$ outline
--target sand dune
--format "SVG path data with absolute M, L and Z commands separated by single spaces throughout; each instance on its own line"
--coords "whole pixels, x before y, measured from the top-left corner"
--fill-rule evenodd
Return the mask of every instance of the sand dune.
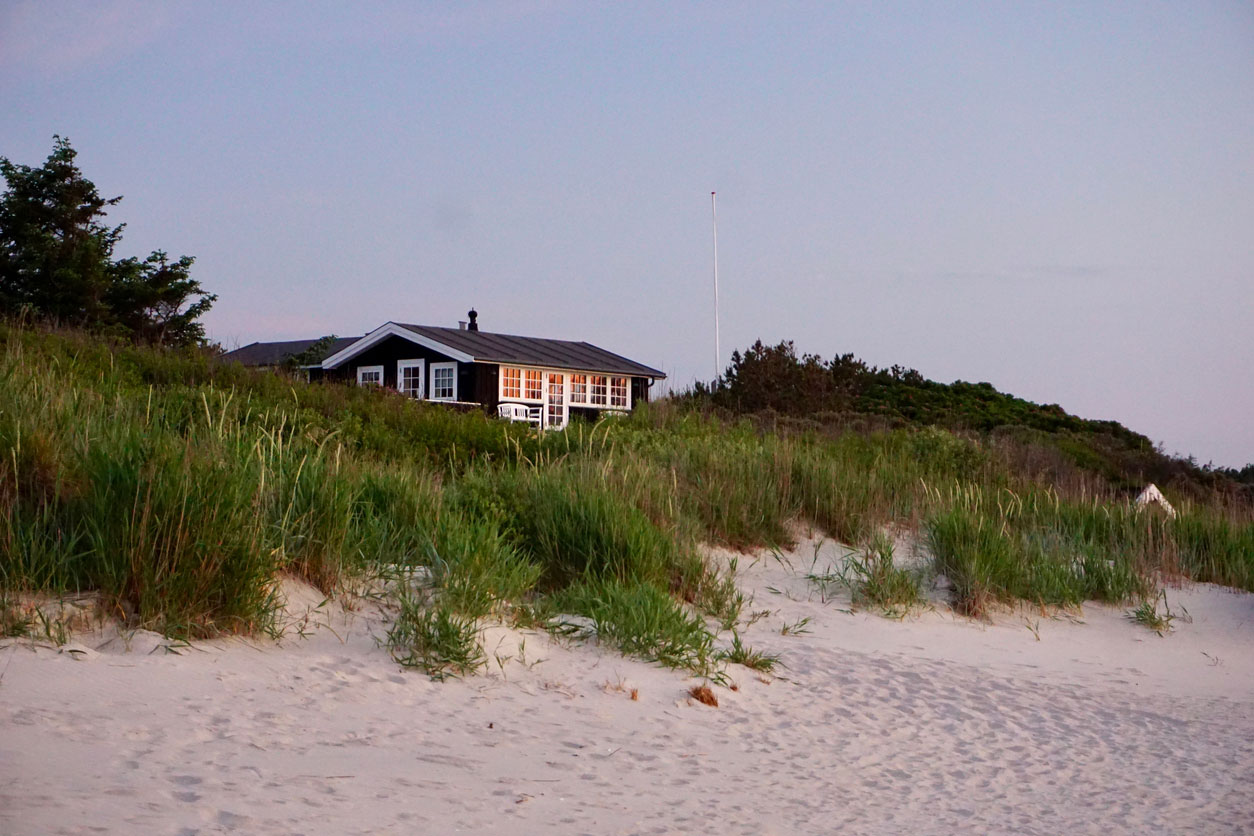
M 182 648 L 150 633 L 119 637 L 103 632 L 76 637 L 80 653 L 10 639 L 0 651 L 0 834 L 23 834 L 712 833 L 1247 833 L 1254 829 L 1254 596 L 1203 586 L 1167 591 L 1173 608 L 1185 607 L 1193 620 L 1163 639 L 1125 619 L 1121 610 L 1088 605 L 1081 614 L 1001 612 L 991 625 L 958 618 L 941 606 L 897 622 L 869 612 L 849 613 L 847 596 L 822 601 L 801 575 L 815 556 L 814 543 L 802 543 L 788 561 L 740 556 L 741 580 L 761 618 L 741 633 L 753 647 L 781 655 L 785 666 L 771 677 L 733 666 L 738 691 L 716 686 L 718 709 L 686 698 L 693 679 L 586 645 L 557 645 L 545 635 L 491 628 L 485 636 L 491 668 L 484 676 L 439 684 L 398 667 L 377 644 L 383 614 L 323 607 L 308 616 L 309 634 L 280 641 L 215 641 Z M 810 618 L 799 635 L 781 635 L 781 626 Z M 293 610 L 317 597 L 293 591 Z

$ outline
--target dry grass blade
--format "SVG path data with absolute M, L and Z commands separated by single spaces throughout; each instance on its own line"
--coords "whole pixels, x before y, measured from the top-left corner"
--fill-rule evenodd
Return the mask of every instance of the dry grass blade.
M 691 698 L 699 702 L 712 707 L 718 707 L 719 704 L 716 696 L 707 684 L 700 684 L 689 689 L 688 693 Z

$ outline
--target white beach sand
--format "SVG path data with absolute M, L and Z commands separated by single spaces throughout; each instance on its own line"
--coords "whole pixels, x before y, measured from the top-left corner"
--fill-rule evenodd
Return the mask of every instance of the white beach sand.
M 1254 833 L 1254 597 L 1204 585 L 1167 591 L 1172 608 L 1186 607 L 1192 619 L 1161 639 L 1114 608 L 1085 606 L 1082 616 L 1003 611 L 990 625 L 955 616 L 942 606 L 898 622 L 869 612 L 848 613 L 848 596 L 823 602 L 801 576 L 815 555 L 806 541 L 791 556 L 792 570 L 770 556 L 739 556 L 741 585 L 756 598 L 747 611 L 771 612 L 741 632 L 748 645 L 783 656 L 777 677 L 731 667 L 739 691 L 716 686 L 718 709 L 692 702 L 685 693 L 697 680 L 586 645 L 556 646 L 543 634 L 488 630 L 489 673 L 443 684 L 398 667 L 375 641 L 385 628 L 376 615 L 325 607 L 312 614 L 310 635 L 280 641 L 215 641 L 179 648 L 149 633 L 130 636 L 130 650 L 106 632 L 77 636 L 82 653 L 10 639 L 0 647 L 0 834 L 218 834 L 532 833 L 537 834 Z M 806 633 L 782 636 L 781 627 L 809 617 Z

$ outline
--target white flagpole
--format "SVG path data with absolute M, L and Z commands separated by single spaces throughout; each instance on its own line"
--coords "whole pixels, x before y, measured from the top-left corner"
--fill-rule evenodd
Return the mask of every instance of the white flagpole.
M 717 234 L 716 193 L 712 191 L 711 196 L 713 227 L 713 261 L 715 340 L 715 381 L 721 374 L 720 364 L 721 360 L 720 340 L 719 331 L 719 304 L 718 281 Z

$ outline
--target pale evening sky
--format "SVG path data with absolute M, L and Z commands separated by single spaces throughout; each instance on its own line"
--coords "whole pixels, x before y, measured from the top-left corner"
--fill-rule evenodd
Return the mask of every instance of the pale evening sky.
M 0 155 L 35 166 L 49 155 L 54 132 L 70 137 L 85 173 L 106 196 L 125 195 L 110 219 L 128 223 L 122 256 L 158 249 L 197 256 L 194 276 L 221 297 L 207 319 L 209 335 L 230 347 L 257 340 L 360 334 L 388 320 L 454 325 L 473 304 L 485 330 L 590 341 L 667 371 L 679 386 L 714 375 L 709 192 L 718 190 L 723 359 L 760 337 L 824 356 L 852 352 L 877 365 L 910 365 L 932 379 L 977 381 L 1087 417 L 1116 419 L 1180 453 L 1232 467 L 1254 461 L 1254 6 L 1247 2 L 1041 3 L 274 3 L 6 2 L 0 8 Z

